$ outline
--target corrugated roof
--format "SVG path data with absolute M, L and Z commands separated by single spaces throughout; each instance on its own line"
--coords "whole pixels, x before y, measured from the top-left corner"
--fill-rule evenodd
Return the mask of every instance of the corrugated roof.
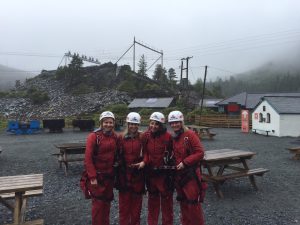
M 253 109 L 257 106 L 260 101 L 262 97 L 269 96 L 278 96 L 282 97 L 286 96 L 291 97 L 300 97 L 300 93 L 296 92 L 297 93 L 249 93 L 243 92 L 241 93 L 226 99 L 216 104 L 219 105 L 226 105 L 230 103 L 236 103 L 241 105 L 248 109 Z
M 284 96 L 286 97 L 276 96 L 269 96 L 262 99 L 266 100 L 279 114 L 300 114 L 300 97 L 292 97 Z
M 218 107 L 216 103 L 220 102 L 221 101 L 223 100 L 221 99 L 203 99 L 203 107 L 210 107 L 208 108 Z M 199 103 L 200 106 L 202 101 L 202 100 L 200 100 Z
M 173 97 L 169 97 L 171 98 L 137 98 L 132 101 L 129 105 L 128 108 L 164 108 L 169 107 L 172 101 L 173 101 Z

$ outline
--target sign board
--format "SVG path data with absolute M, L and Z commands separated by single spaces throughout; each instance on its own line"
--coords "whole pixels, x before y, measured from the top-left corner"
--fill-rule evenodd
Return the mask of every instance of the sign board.
M 242 132 L 247 133 L 249 132 L 249 110 L 241 110 L 241 128 Z

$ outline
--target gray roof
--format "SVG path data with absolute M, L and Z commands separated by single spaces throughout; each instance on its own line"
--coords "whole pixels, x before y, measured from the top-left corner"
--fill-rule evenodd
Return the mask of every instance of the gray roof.
M 236 103 L 246 108 L 247 109 L 253 109 L 257 106 L 260 101 L 261 98 L 267 96 L 278 96 L 285 97 L 283 96 L 296 97 L 300 97 L 300 93 L 296 92 L 298 93 L 251 93 L 243 92 L 241 93 L 226 99 L 216 104 L 219 105 L 226 105 L 230 103 Z
M 218 107 L 216 103 L 220 102 L 221 101 L 223 100 L 221 99 L 203 99 L 203 107 L 214 108 L 214 107 Z M 199 103 L 200 106 L 202 101 L 202 100 L 200 100 Z
M 169 107 L 172 101 L 173 101 L 173 97 L 169 97 L 171 98 L 137 98 L 132 101 L 129 105 L 128 108 L 164 108 Z
M 291 97 L 271 96 L 273 97 L 270 96 L 262 98 L 265 100 L 280 114 L 300 114 L 300 97 Z

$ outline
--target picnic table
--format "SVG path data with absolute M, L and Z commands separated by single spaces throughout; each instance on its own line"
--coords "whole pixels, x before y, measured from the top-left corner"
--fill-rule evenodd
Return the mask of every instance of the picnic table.
M 19 224 L 26 225 L 34 225 L 32 224 L 39 225 L 44 223 L 42 219 L 31 221 L 24 222 L 27 202 L 28 197 L 34 196 L 42 194 L 43 184 L 43 174 L 31 174 L 29 175 L 8 176 L 0 177 L 0 202 L 10 210 L 13 211 L 13 219 L 15 225 Z M 15 199 L 14 205 L 7 201 L 11 197 Z
M 211 129 L 213 128 L 205 126 L 191 125 L 186 125 L 188 128 L 196 132 L 198 135 L 200 139 L 207 137 L 208 138 L 211 140 L 213 140 L 213 139 L 216 134 L 217 133 L 212 132 Z
M 290 153 L 295 154 L 293 157 L 293 159 L 298 160 L 300 160 L 300 146 L 295 146 L 297 147 L 290 147 L 286 149 L 290 151 Z
M 221 198 L 225 197 L 220 189 L 220 185 L 222 185 L 226 180 L 243 177 L 249 177 L 251 183 L 255 190 L 258 190 L 255 180 L 254 175 L 261 176 L 266 172 L 270 170 L 262 168 L 250 169 L 247 163 L 247 160 L 251 159 L 256 153 L 249 151 L 238 150 L 232 149 L 220 149 L 216 150 L 210 150 L 205 152 L 204 160 L 203 158 L 202 162 L 202 166 L 208 171 L 205 174 L 203 169 L 203 179 L 209 182 L 212 182 L 217 195 Z
M 85 153 L 86 143 L 82 142 L 78 142 L 80 143 L 69 143 L 55 144 L 54 146 L 59 149 L 59 152 L 57 153 L 52 154 L 56 156 L 57 156 L 60 168 L 62 168 L 62 163 L 64 164 L 64 168 L 65 174 L 66 176 L 68 173 L 68 166 L 69 162 L 83 161 L 84 160 L 84 156 L 77 157 L 73 157 L 71 156 L 78 155 L 82 155 Z

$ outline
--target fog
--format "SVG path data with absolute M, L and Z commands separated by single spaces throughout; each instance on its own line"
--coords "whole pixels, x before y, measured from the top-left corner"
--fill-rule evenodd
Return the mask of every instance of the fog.
M 253 69 L 271 61 L 278 62 L 283 59 L 287 62 L 300 58 L 300 0 L 246 0 L 242 1 L 236 0 L 221 1 L 213 0 L 206 1 L 202 0 L 173 1 L 113 0 L 108 1 L 90 0 L 83 1 L 75 0 L 46 0 L 42 1 L 34 0 L 12 0 L 1 2 L 0 13 L 0 64 L 36 74 L 43 69 L 52 70 L 69 62 L 62 56 L 69 51 L 96 58 L 102 63 L 111 61 L 115 63 L 132 44 L 135 37 L 138 42 L 158 51 L 163 51 L 163 65 L 167 70 L 172 67 L 180 77 L 181 58 L 192 57 L 189 61 L 189 77 L 192 83 L 198 78 L 203 78 L 204 66 L 208 64 L 208 79 L 223 78 Z M 136 66 L 142 54 L 146 57 L 148 66 L 152 65 L 160 55 L 136 44 Z M 118 65 L 128 64 L 133 68 L 133 47 L 119 62 Z M 155 68 L 155 64 L 148 70 L 148 74 L 151 78 Z

